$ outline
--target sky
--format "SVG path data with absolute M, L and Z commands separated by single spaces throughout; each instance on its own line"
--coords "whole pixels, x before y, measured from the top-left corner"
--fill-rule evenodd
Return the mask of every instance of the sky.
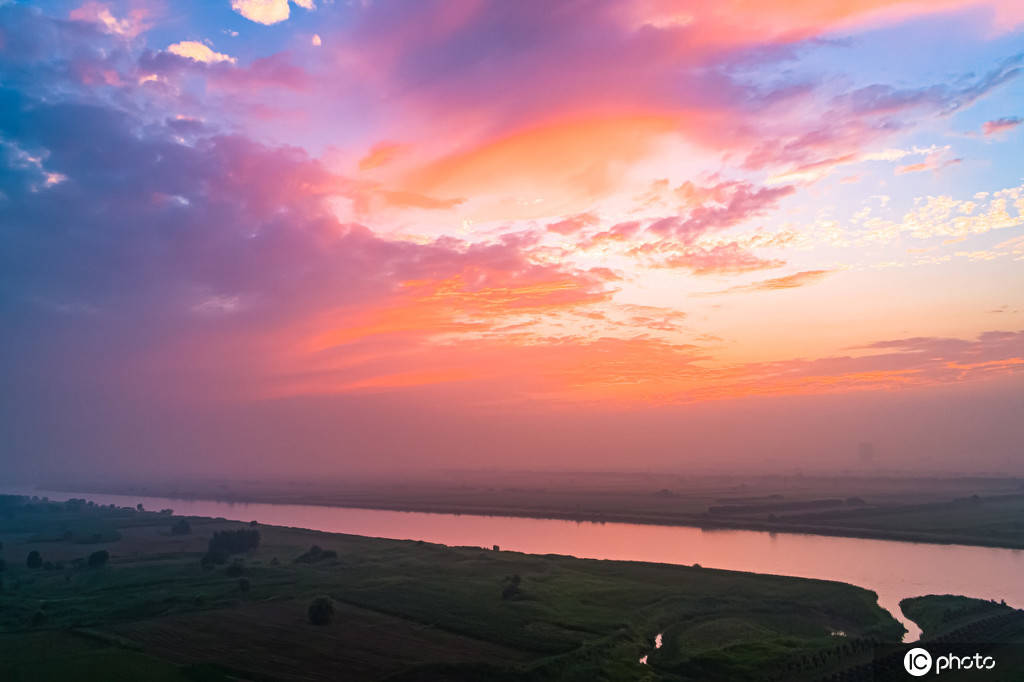
M 446 468 L 777 471 L 860 470 L 1024 472 L 1024 5 L 1016 0 L 678 0 L 518 2 L 479 0 L 43 0 L 0 4 L 0 465 L 12 476 L 235 473 L 256 476 L 438 471 Z

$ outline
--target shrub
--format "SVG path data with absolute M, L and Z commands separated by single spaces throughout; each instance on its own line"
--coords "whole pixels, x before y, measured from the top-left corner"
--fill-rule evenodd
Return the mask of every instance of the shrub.
M 99 550 L 89 555 L 88 562 L 88 566 L 91 568 L 103 567 L 109 560 L 109 552 L 106 550 Z
M 36 550 L 33 550 L 27 555 L 26 562 L 27 567 L 31 569 L 39 569 L 44 564 L 40 553 Z
M 31 627 L 37 627 L 41 626 L 45 624 L 47 620 L 47 614 L 40 609 L 33 614 L 31 618 Z
M 310 563 L 314 562 L 318 560 L 323 551 L 322 548 L 317 545 L 313 545 L 307 551 L 295 559 L 295 562 Z
M 332 600 L 329 597 L 321 596 L 314 599 L 311 603 L 308 609 L 308 618 L 311 624 L 321 626 L 329 624 L 333 619 L 335 611 Z
M 2 572 L 6 570 L 6 561 L 2 559 L 0 559 L 0 572 Z
M 238 579 L 238 584 L 239 590 L 243 593 L 249 593 L 251 585 L 249 578 L 242 577 Z
M 337 559 L 337 552 L 333 550 L 324 550 L 317 545 L 313 545 L 309 550 L 295 559 L 295 562 L 306 563 L 313 563 L 329 559 Z
M 186 535 L 191 533 L 191 527 L 189 523 L 186 519 L 178 519 L 171 527 L 171 535 Z
M 237 577 L 241 576 L 244 572 L 244 566 L 239 562 L 237 561 L 228 566 L 224 573 L 230 577 Z

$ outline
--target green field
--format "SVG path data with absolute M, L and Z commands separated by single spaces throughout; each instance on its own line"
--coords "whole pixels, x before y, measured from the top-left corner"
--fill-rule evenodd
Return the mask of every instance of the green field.
M 1024 680 L 1024 611 L 1011 608 L 1004 604 L 952 595 L 930 595 L 902 600 L 900 608 L 922 628 L 923 633 L 921 643 L 936 657 L 948 652 L 963 657 L 979 653 L 993 658 L 994 668 L 984 671 L 947 669 L 940 673 L 943 680 Z
M 0 534 L 6 566 L 0 598 L 0 679 L 195 680 L 668 680 L 745 679 L 818 680 L 870 649 L 871 642 L 898 642 L 903 628 L 863 589 L 839 583 L 666 565 L 589 560 L 396 541 L 194 518 L 188 536 L 170 533 L 176 517 L 160 513 L 46 502 L 24 505 L 7 501 L 0 511 Z M 215 530 L 256 528 L 261 535 L 258 549 L 232 556 L 225 565 L 203 566 L 200 561 Z M 311 625 L 307 616 L 308 605 L 320 594 L 332 599 L 336 614 L 329 625 Z M 313 562 L 295 562 L 315 544 L 337 555 Z M 82 560 L 97 549 L 111 552 L 109 564 L 89 568 Z M 35 549 L 47 567 L 28 568 L 25 557 Z M 91 528 L 88 537 L 97 541 L 82 543 L 77 528 Z M 660 632 L 665 645 L 656 651 L 652 640 Z

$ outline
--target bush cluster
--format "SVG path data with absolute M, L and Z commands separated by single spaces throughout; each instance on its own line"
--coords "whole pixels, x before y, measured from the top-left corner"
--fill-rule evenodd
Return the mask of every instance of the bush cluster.
M 260 540 L 260 534 L 258 530 L 241 529 L 217 531 L 209 541 L 207 553 L 202 557 L 201 564 L 208 568 L 214 565 L 222 565 L 227 563 L 229 555 L 247 552 L 259 546 Z

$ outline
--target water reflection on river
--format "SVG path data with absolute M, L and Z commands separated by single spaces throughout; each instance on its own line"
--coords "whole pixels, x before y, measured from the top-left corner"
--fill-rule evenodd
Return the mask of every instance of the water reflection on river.
M 97 503 L 130 506 L 140 503 L 152 511 L 170 507 L 178 514 L 214 517 L 377 537 L 421 540 L 455 546 L 484 546 L 539 554 L 554 553 L 590 558 L 700 565 L 706 567 L 842 581 L 876 591 L 880 604 L 894 614 L 908 629 L 907 642 L 916 639 L 921 631 L 901 614 L 898 604 L 902 598 L 930 594 L 958 594 L 987 599 L 1004 599 L 1012 606 L 1024 608 L 1024 551 L 1019 550 L 735 530 L 706 530 L 684 527 L 389 511 L 303 505 L 225 502 L 101 494 L 34 491 L 28 494 L 47 495 L 53 499 L 84 497 Z

